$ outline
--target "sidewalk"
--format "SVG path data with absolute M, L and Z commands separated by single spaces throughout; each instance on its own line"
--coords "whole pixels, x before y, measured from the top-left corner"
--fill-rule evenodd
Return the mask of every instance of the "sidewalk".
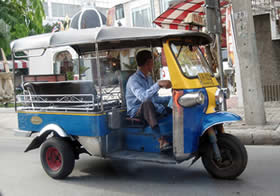
M 262 126 L 252 126 L 246 125 L 244 117 L 244 112 L 243 108 L 237 108 L 237 97 L 233 96 L 227 101 L 228 105 L 228 112 L 232 112 L 241 116 L 243 120 L 238 122 L 229 123 L 225 124 L 225 132 L 230 133 L 238 137 L 244 144 L 249 145 L 265 145 L 263 144 L 272 145 L 280 145 L 280 102 L 265 102 L 265 106 L 266 118 L 267 123 Z

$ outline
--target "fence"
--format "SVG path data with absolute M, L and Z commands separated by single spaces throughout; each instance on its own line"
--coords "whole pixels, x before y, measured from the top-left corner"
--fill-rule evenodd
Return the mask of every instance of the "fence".
M 264 85 L 262 88 L 264 95 L 264 100 L 265 102 L 272 101 L 280 101 L 280 83 L 276 84 L 274 84 Z

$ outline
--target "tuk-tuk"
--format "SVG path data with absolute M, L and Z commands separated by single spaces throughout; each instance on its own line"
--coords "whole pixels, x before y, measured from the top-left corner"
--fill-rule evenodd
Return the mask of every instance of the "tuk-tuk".
M 86 153 L 93 156 L 109 159 L 121 159 L 171 164 L 175 164 L 192 159 L 195 163 L 201 156 L 203 165 L 212 177 L 224 179 L 235 179 L 243 172 L 247 164 L 247 153 L 243 144 L 234 136 L 226 133 L 223 127 L 224 123 L 242 120 L 237 114 L 221 111 L 220 107 L 225 97 L 225 92 L 221 89 L 211 70 L 202 49 L 213 41 L 207 33 L 165 29 L 112 27 L 102 27 L 92 29 L 74 30 L 31 36 L 13 41 L 11 47 L 14 59 L 19 57 L 20 52 L 27 54 L 31 50 L 42 50 L 42 54 L 50 48 L 65 46 L 70 46 L 78 53 L 80 66 L 87 66 L 86 74 L 79 73 L 79 80 L 53 81 L 27 81 L 22 84 L 24 91 L 22 95 L 18 95 L 15 109 L 17 110 L 19 129 L 15 131 L 17 135 L 30 136 L 35 133 L 37 134 L 25 151 L 26 152 L 41 147 L 40 155 L 43 168 L 50 177 L 61 180 L 71 174 L 75 163 L 81 153 Z M 137 50 L 142 48 L 157 49 L 159 56 L 164 54 L 167 64 L 172 85 L 173 110 L 170 114 L 163 116 L 159 119 L 159 127 L 173 145 L 169 153 L 160 153 L 159 144 L 148 125 L 140 119 L 127 117 L 125 95 L 127 80 L 132 73 L 131 68 L 135 66 L 135 54 Z

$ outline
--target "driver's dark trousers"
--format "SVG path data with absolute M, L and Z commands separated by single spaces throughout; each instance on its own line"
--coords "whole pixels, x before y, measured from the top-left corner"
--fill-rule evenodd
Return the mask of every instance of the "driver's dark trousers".
M 135 117 L 139 118 L 146 121 L 152 129 L 157 139 L 161 138 L 160 131 L 158 124 L 157 115 L 154 105 L 151 101 L 147 101 L 143 103 L 142 103 L 140 107 L 137 112 Z

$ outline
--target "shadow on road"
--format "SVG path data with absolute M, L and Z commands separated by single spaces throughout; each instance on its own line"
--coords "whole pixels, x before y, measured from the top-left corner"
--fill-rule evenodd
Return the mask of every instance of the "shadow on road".
M 89 160 L 84 160 L 76 162 L 77 163 L 74 171 L 63 183 L 85 186 L 94 188 L 114 191 L 118 190 L 124 193 L 142 193 L 148 190 L 143 190 L 143 187 L 147 186 L 151 186 L 156 189 L 167 189 L 171 191 L 173 185 L 177 185 L 172 189 L 179 189 L 200 190 L 204 186 L 210 186 L 212 185 L 225 188 L 228 186 L 232 187 L 240 188 L 241 185 L 244 184 L 243 180 L 218 180 L 211 178 L 199 162 L 191 168 L 188 168 L 189 162 L 178 165 L 167 165 L 130 161 L 120 160 L 122 161 L 110 160 L 93 159 Z

